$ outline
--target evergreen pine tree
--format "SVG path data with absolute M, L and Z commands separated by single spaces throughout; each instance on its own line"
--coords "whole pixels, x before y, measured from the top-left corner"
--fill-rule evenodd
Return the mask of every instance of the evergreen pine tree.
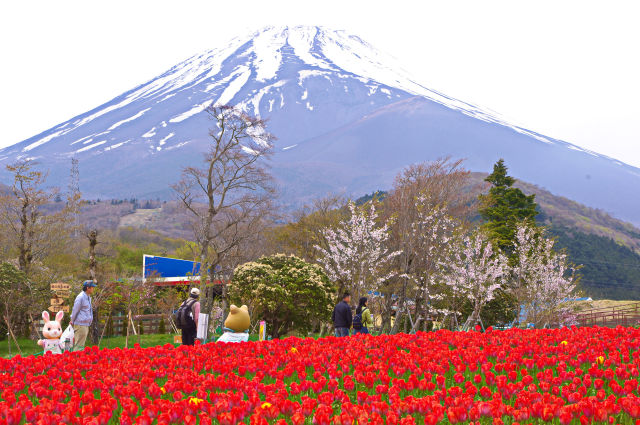
M 493 172 L 484 180 L 492 184 L 488 194 L 480 196 L 481 205 L 480 213 L 486 221 L 483 225 L 493 244 L 501 249 L 503 253 L 513 261 L 513 249 L 517 225 L 524 221 L 528 221 L 535 227 L 535 218 L 538 213 L 534 195 L 527 196 L 520 189 L 513 187 L 516 180 L 507 174 L 508 170 L 502 158 L 494 165 Z M 510 323 L 514 318 L 518 307 L 515 298 L 504 288 L 497 290 L 494 299 L 489 302 L 483 310 L 483 318 L 489 323 Z
M 515 179 L 507 174 L 507 169 L 502 158 L 494 165 L 493 172 L 484 180 L 492 184 L 488 194 L 479 196 L 482 204 L 480 212 L 486 222 L 483 226 L 494 244 L 500 247 L 506 255 L 511 255 L 515 234 L 516 227 L 523 221 L 530 221 L 533 225 L 535 217 L 538 213 L 536 209 L 535 195 L 525 195 L 520 189 L 513 187 Z

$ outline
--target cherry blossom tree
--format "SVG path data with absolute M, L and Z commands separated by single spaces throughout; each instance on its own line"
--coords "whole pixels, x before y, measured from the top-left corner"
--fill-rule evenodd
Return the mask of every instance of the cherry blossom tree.
M 495 293 L 501 286 L 508 273 L 508 260 L 499 250 L 495 250 L 488 238 L 480 231 L 476 231 L 469 235 L 464 237 L 458 246 L 453 249 L 446 263 L 441 263 L 445 272 L 443 277 L 448 287 L 448 295 L 450 312 L 456 321 L 463 303 L 467 300 L 471 302 L 473 310 L 468 323 L 471 328 L 479 322 L 482 308 L 485 304 L 493 299 Z
M 336 229 L 326 228 L 323 233 L 327 243 L 327 248 L 315 246 L 320 255 L 319 261 L 332 281 L 337 282 L 339 286 L 339 293 L 348 290 L 359 296 L 370 290 L 376 290 L 381 283 L 390 278 L 392 274 L 390 263 L 400 252 L 392 252 L 385 246 L 389 236 L 389 223 L 377 224 L 378 215 L 374 201 L 362 207 L 357 207 L 354 202 L 349 202 L 348 207 L 350 213 L 349 218 L 340 222 Z
M 519 304 L 524 310 L 524 315 L 527 323 L 532 323 L 537 327 L 542 327 L 546 325 L 563 325 L 568 326 L 575 323 L 575 317 L 567 301 L 574 295 L 577 280 L 576 273 L 577 268 L 570 265 L 564 252 L 554 252 L 555 241 L 545 237 L 543 232 L 530 226 L 525 223 L 518 226 L 516 230 L 516 240 L 514 245 L 516 261 L 511 270 L 513 279 L 512 291 Z
M 440 265 L 450 254 L 455 235 L 460 232 L 460 222 L 448 214 L 448 210 L 445 205 L 435 203 L 432 197 L 426 194 L 422 194 L 416 198 L 417 218 L 412 224 L 412 248 L 414 252 L 412 267 L 401 277 L 406 277 L 413 283 L 414 287 L 412 292 L 416 301 L 416 306 L 422 305 L 426 317 L 443 312 L 433 306 L 442 300 L 443 295 L 439 288 L 437 275 L 440 271 Z M 417 316 L 412 325 L 412 331 L 418 328 L 421 320 L 425 319 L 417 311 Z

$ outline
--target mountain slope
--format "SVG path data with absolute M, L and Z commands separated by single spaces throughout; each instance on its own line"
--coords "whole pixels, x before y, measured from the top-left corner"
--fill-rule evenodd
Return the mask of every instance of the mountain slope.
M 408 163 L 433 159 L 445 155 L 467 158 L 467 167 L 484 172 L 500 157 L 504 157 L 515 176 L 591 206 L 600 208 L 640 225 L 640 199 L 635 194 L 640 181 L 640 169 L 510 124 L 494 114 L 422 86 L 393 61 L 360 39 L 348 34 L 315 27 L 267 28 L 244 38 L 235 38 L 225 48 L 211 50 L 187 59 L 158 77 L 86 113 L 13 146 L 0 150 L 0 165 L 31 157 L 50 169 L 50 182 L 65 187 L 71 157 L 80 159 L 81 191 L 88 197 L 171 198 L 169 185 L 178 180 L 181 167 L 198 163 L 207 147 L 207 134 L 211 124 L 203 110 L 211 103 L 239 105 L 249 113 L 269 119 L 269 130 L 277 136 L 273 169 L 282 189 L 284 203 L 295 204 L 309 197 L 336 191 L 357 195 L 390 185 L 392 177 Z M 7 181 L 7 174 L 0 170 L 0 181 Z

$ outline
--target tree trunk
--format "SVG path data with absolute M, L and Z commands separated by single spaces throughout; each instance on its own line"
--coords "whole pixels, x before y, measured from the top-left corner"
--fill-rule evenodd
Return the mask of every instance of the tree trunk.
M 276 319 L 277 320 L 273 320 L 271 327 L 272 332 L 271 332 L 273 340 L 274 339 L 278 339 L 280 336 L 280 324 L 278 320 Z
M 396 313 L 394 323 L 390 333 L 393 335 L 398 333 L 401 322 L 403 319 L 403 314 L 402 310 L 398 310 Z
M 221 307 L 224 315 L 228 308 L 228 299 L 227 301 L 228 295 L 228 286 L 226 282 L 222 281 L 221 282 L 222 289 L 221 294 Z
M 128 315 L 126 320 L 126 324 L 127 328 L 126 329 L 125 348 L 128 348 L 128 346 L 129 330 L 131 318 L 131 310 L 129 310 Z
M 89 241 L 89 273 L 92 281 L 97 281 L 96 274 L 97 276 L 97 264 L 95 250 L 96 246 L 98 243 L 98 231 L 94 229 L 88 233 L 87 237 Z
M 390 333 L 391 329 L 391 316 L 387 313 L 386 313 L 382 316 L 381 327 L 381 333 L 386 334 Z
M 14 342 L 21 356 L 22 356 L 22 352 L 18 342 L 11 328 L 11 323 L 9 318 L 7 317 L 9 316 L 5 316 L 5 322 L 7 326 L 8 331 Z
M 419 328 L 422 318 L 419 314 L 412 326 L 410 333 L 413 334 L 417 332 Z
M 29 208 L 29 201 L 25 199 L 23 200 L 20 217 L 21 226 L 19 236 L 19 269 L 29 276 L 29 267 L 29 256 L 30 258 L 27 239 L 27 228 L 29 224 L 28 217 L 27 209 Z
M 100 339 L 99 318 L 99 313 L 97 309 L 96 308 L 93 312 L 93 320 L 90 327 L 91 336 L 93 344 L 97 345 Z

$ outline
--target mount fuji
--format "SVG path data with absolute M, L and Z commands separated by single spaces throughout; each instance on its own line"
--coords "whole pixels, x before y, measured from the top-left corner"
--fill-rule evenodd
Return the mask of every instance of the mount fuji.
M 449 156 L 466 159 L 465 166 L 473 171 L 489 171 L 498 158 L 504 158 L 514 177 L 542 186 L 554 193 L 609 212 L 618 217 L 640 225 L 640 169 L 562 141 L 510 124 L 495 114 L 425 87 L 393 60 L 356 36 L 317 27 L 269 27 L 243 38 L 234 38 L 223 48 L 210 50 L 188 59 L 155 78 L 98 107 L 24 141 L 0 150 L 0 181 L 9 182 L 3 165 L 22 159 L 33 158 L 49 171 L 49 183 L 61 186 L 67 185 L 71 158 L 79 159 L 81 191 L 87 198 L 171 198 L 170 185 L 178 180 L 183 166 L 200 164 L 208 143 L 209 120 L 204 110 L 210 104 L 236 104 L 248 113 L 268 120 L 268 130 L 277 137 L 272 165 L 285 203 L 296 204 L 313 197 L 339 191 L 355 196 L 390 187 L 394 176 L 408 164 Z

